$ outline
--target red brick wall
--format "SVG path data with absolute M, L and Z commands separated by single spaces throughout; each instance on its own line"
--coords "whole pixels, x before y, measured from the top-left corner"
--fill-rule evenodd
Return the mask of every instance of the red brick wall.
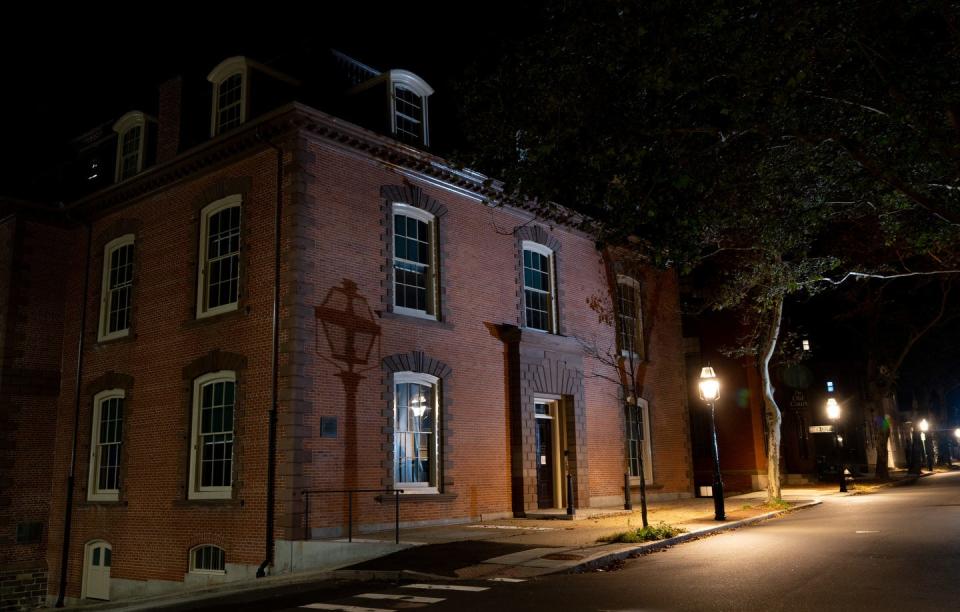
M 264 558 L 263 542 L 268 411 L 270 406 L 273 214 L 275 199 L 275 156 L 269 150 L 141 200 L 94 223 L 92 234 L 96 247 L 132 227 L 139 227 L 136 234 L 134 304 L 131 336 L 110 342 L 97 343 L 102 255 L 95 247 L 91 267 L 80 412 L 74 512 L 68 596 L 79 596 L 83 548 L 89 540 L 104 539 L 113 546 L 112 578 L 181 580 L 188 567 L 188 550 L 197 544 L 212 543 L 226 548 L 226 562 L 258 565 Z M 234 499 L 225 501 L 187 501 L 186 493 L 189 458 L 191 380 L 184 380 L 184 368 L 215 351 L 245 356 L 246 368 L 238 372 Z M 197 266 L 198 212 L 204 204 L 244 188 L 240 308 L 235 312 L 200 320 L 195 317 Z M 92 382 L 110 372 L 133 377 L 125 408 L 120 502 L 97 503 L 85 501 L 90 448 Z M 58 572 L 64 500 L 74 414 L 74 377 L 84 246 L 79 244 L 72 255 L 73 266 L 64 279 L 69 297 L 63 316 L 66 328 L 63 346 L 63 392 L 60 397 L 50 555 L 52 572 Z

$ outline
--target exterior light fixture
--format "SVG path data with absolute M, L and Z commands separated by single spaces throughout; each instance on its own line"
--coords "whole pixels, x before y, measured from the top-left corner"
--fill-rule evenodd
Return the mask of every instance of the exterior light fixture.
M 701 369 L 698 385 L 700 398 L 710 406 L 711 422 L 712 445 L 714 464 L 714 475 L 712 491 L 715 509 L 715 520 L 720 521 L 726 520 L 723 493 L 723 486 L 719 461 L 717 435 L 715 421 L 715 404 L 720 392 L 720 383 L 712 367 L 706 366 Z
M 802 343 L 802 350 L 805 351 L 810 351 L 810 343 L 809 339 L 803 339 L 801 345 Z
M 929 429 L 929 422 L 924 417 L 919 424 L 920 431 L 925 434 Z
M 839 474 L 839 492 L 847 492 L 845 469 L 843 458 L 843 451 L 842 446 L 843 438 L 839 433 L 839 422 L 841 414 L 841 409 L 836 399 L 831 397 L 827 399 L 826 406 L 826 412 L 829 419 L 837 424 L 836 426 L 839 462 L 838 468 Z
M 834 392 L 834 385 L 833 381 L 827 381 L 826 386 L 827 392 L 831 392 L 830 393 Z

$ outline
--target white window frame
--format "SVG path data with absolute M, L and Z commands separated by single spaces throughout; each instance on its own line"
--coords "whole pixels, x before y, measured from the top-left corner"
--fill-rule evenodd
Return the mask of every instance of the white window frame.
M 130 245 L 134 246 L 134 258 L 136 258 L 135 234 L 126 234 L 108 242 L 104 247 L 103 256 L 104 257 L 101 288 L 101 303 L 98 334 L 98 341 L 106 341 L 128 336 L 130 332 L 130 327 L 112 332 L 107 332 L 110 310 L 110 269 L 111 257 L 114 250 Z M 132 307 L 132 287 L 131 289 L 131 309 Z M 134 264 L 134 275 L 137 269 Z
M 127 113 L 115 122 L 113 129 L 118 135 L 115 168 L 115 182 L 121 182 L 131 179 L 142 171 L 143 167 L 147 134 L 147 127 L 148 117 L 140 111 L 132 111 Z M 131 130 L 138 127 L 141 131 L 138 149 L 136 171 L 129 177 L 121 178 L 121 174 L 123 158 L 123 143 L 125 135 Z
M 423 146 L 429 146 L 429 118 L 428 99 L 435 91 L 423 79 L 410 71 L 396 69 L 389 72 L 389 85 L 388 90 L 391 133 L 397 138 L 397 120 L 396 95 L 395 90 L 398 85 L 420 97 L 422 112 L 421 127 L 422 131 L 420 142 Z
M 643 358 L 643 330 L 642 303 L 640 291 L 640 283 L 635 279 L 631 277 L 623 275 L 617 275 L 617 285 L 616 306 L 615 310 L 616 320 L 615 330 L 617 335 L 617 344 L 622 345 L 621 328 L 622 324 L 620 308 L 620 298 L 619 291 L 621 285 L 626 285 L 632 287 L 635 291 L 635 306 L 636 310 L 633 314 L 635 322 L 634 339 L 634 347 L 642 350 L 640 351 L 628 351 L 623 346 L 619 347 L 619 353 L 621 357 L 639 360 Z
M 225 549 L 215 544 L 206 543 L 192 547 L 189 552 L 189 573 L 194 574 L 217 575 L 226 575 L 226 553 Z M 209 547 L 219 549 L 223 553 L 224 563 L 224 570 L 214 570 L 197 568 L 195 562 L 195 553 L 200 549 Z
M 125 399 L 126 395 L 124 389 L 111 389 L 97 393 L 93 399 L 91 433 L 90 458 L 88 472 L 87 501 L 119 501 L 119 489 L 99 490 L 97 486 L 100 463 L 99 462 L 99 434 L 102 403 L 107 400 L 117 398 L 124 400 L 124 410 L 121 418 L 125 420 Z M 123 433 L 121 433 L 121 459 L 122 457 Z
M 522 283 L 523 315 L 523 325 L 524 329 L 542 333 L 559 334 L 557 302 L 557 269 L 554 250 L 538 242 L 524 240 L 521 245 L 520 262 Z M 526 311 L 527 307 L 526 300 L 526 293 L 527 287 L 525 282 L 524 261 L 523 252 L 528 250 L 547 256 L 550 273 L 549 308 L 550 323 L 549 329 L 545 330 L 529 326 Z
M 426 373 L 408 372 L 395 372 L 393 376 L 393 421 L 392 426 L 394 430 L 392 444 L 393 451 L 392 477 L 394 481 L 394 488 L 404 490 L 404 494 L 440 494 L 440 465 L 442 460 L 440 443 L 441 409 L 442 400 L 440 396 L 441 391 L 438 377 Z M 434 460 L 431 466 L 430 483 L 421 483 L 396 482 L 396 471 L 397 459 L 395 451 L 396 445 L 397 399 L 396 386 L 404 383 L 412 383 L 431 386 L 433 390 L 434 402 L 434 423 L 433 444 Z
M 424 210 L 407 204 L 397 202 L 392 204 L 391 227 L 395 228 L 395 218 L 398 214 L 425 222 L 428 226 L 429 244 L 428 280 L 427 291 L 427 301 L 433 312 L 405 307 L 397 306 L 396 277 L 396 270 L 395 265 L 398 259 L 395 247 L 395 229 L 390 233 L 394 242 L 391 246 L 392 255 L 391 268 L 391 277 L 393 285 L 393 312 L 400 314 L 431 320 L 439 320 L 440 305 L 438 297 L 437 276 L 438 255 L 437 240 L 438 233 L 436 216 Z
M 226 131 L 230 131 L 246 123 L 248 106 L 247 102 L 249 95 L 249 62 L 245 57 L 236 56 L 224 60 L 208 74 L 207 80 L 212 83 L 212 88 L 213 95 L 211 107 L 211 122 L 210 133 L 211 137 L 216 137 L 221 133 L 219 129 L 219 88 L 226 80 L 235 75 L 241 75 L 240 120 L 239 125 L 231 127 Z
M 243 197 L 239 194 L 233 194 L 214 202 L 203 208 L 200 214 L 200 239 L 198 260 L 196 317 L 199 319 L 237 310 L 239 305 L 240 291 L 239 283 L 241 275 L 243 233 Z M 207 253 L 209 238 L 209 221 L 211 216 L 223 210 L 235 206 L 240 206 L 240 243 L 239 252 L 241 256 L 238 260 L 238 285 L 237 300 L 211 308 L 207 307 L 207 270 L 208 266 Z
M 192 408 L 190 450 L 190 463 L 188 499 L 231 499 L 235 471 L 236 420 L 237 416 L 236 371 L 222 370 L 202 375 L 194 380 L 192 394 Z M 199 451 L 200 437 L 200 418 L 202 407 L 202 388 L 208 383 L 229 381 L 235 384 L 233 433 L 234 437 L 234 449 L 231 456 L 231 485 L 227 486 L 207 487 L 200 486 L 199 472 L 201 467 L 201 456 Z
M 651 440 L 651 428 L 649 416 L 649 405 L 646 399 L 641 398 L 637 398 L 637 403 L 635 407 L 643 420 L 643 443 L 641 446 L 641 452 L 643 452 L 644 472 L 644 479 L 646 483 L 653 483 L 653 477 L 652 447 Z M 633 476 L 631 473 L 630 480 L 639 482 L 639 476 Z M 634 406 L 627 406 L 634 409 Z

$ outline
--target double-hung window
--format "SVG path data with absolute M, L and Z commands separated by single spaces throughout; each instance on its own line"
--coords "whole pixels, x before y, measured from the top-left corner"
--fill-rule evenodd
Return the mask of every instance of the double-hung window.
M 127 234 L 107 243 L 104 248 L 104 260 L 102 281 L 100 319 L 98 337 L 100 342 L 128 335 L 131 317 L 134 264 L 133 260 L 135 239 L 133 234 Z
M 640 458 L 642 453 L 643 465 L 643 475 L 646 482 L 653 482 L 652 471 L 648 405 L 645 400 L 640 399 L 637 404 L 627 404 L 626 409 L 626 425 L 627 459 L 630 477 L 639 478 L 641 474 Z
M 618 276 L 617 283 L 617 314 L 618 342 L 621 356 L 640 360 L 643 356 L 642 315 L 639 285 L 636 280 L 625 276 Z
M 239 125 L 243 122 L 244 101 L 243 92 L 243 83 L 244 77 L 242 73 L 234 73 L 216 85 L 215 134 L 219 134 Z
M 121 453 L 122 448 L 125 393 L 122 389 L 113 389 L 96 394 L 93 401 L 90 467 L 88 479 L 88 501 L 117 501 L 119 496 Z
M 234 371 L 221 371 L 199 377 L 194 381 L 193 394 L 191 462 L 189 497 L 197 499 L 208 498 L 230 498 L 232 493 L 234 442 L 234 426 L 236 402 L 236 376 Z
M 147 122 L 153 120 L 140 111 L 131 111 L 123 116 L 114 124 L 113 129 L 117 134 L 117 144 L 115 178 L 115 182 L 121 182 L 136 175 L 143 169 L 147 131 Z M 93 178 L 93 173 L 89 176 Z
M 523 254 L 524 310 L 524 324 L 528 328 L 553 333 L 557 333 L 555 265 L 553 251 L 544 245 L 529 241 L 524 241 L 522 246 Z
M 207 206 L 201 213 L 200 226 L 201 224 L 199 255 L 199 284 L 197 296 L 197 317 L 203 317 L 237 309 L 239 290 L 241 195 L 231 195 Z
M 408 372 L 394 373 L 394 487 L 415 492 L 437 492 L 439 475 L 439 378 L 430 375 Z
M 436 232 L 435 216 L 425 211 L 405 204 L 395 203 L 393 207 L 393 256 L 394 312 L 437 319 L 436 262 L 435 236 Z
M 426 82 L 416 75 L 404 70 L 392 70 L 389 74 L 392 131 L 397 139 L 410 144 L 428 146 L 429 142 L 428 113 L 428 98 L 434 91 Z

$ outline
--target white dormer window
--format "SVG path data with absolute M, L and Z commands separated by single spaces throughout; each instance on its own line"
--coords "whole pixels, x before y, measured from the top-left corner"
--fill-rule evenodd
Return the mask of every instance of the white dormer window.
M 428 115 L 428 97 L 433 94 L 433 89 L 424 81 L 413 73 L 403 70 L 393 70 L 389 72 L 390 86 L 391 116 L 391 129 L 396 138 L 405 142 L 427 146 L 429 142 Z
M 124 115 L 114 124 L 113 129 L 118 135 L 118 144 L 115 176 L 118 183 L 139 173 L 143 167 L 147 122 L 148 118 L 143 112 L 133 111 Z
M 211 136 L 216 136 L 244 123 L 247 117 L 247 90 L 249 70 L 249 63 L 246 58 L 239 56 L 226 59 L 210 72 L 207 78 L 213 84 L 213 99 L 211 125 Z

